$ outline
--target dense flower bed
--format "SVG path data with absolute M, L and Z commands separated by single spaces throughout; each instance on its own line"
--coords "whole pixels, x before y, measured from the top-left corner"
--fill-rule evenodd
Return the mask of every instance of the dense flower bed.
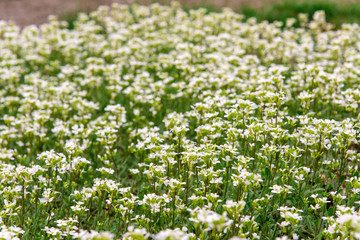
M 114 5 L 110 8 L 102 7 L 89 15 L 81 14 L 75 24 L 74 30 L 69 30 L 66 23 L 52 18 L 40 27 L 28 26 L 22 30 L 10 23 L 0 22 L 0 239 L 156 239 L 160 240 L 213 239 L 360 239 L 360 216 L 358 212 L 360 201 L 359 153 L 360 126 L 359 121 L 360 83 L 360 26 L 345 24 L 336 31 L 327 23 L 323 12 L 317 12 L 311 21 L 304 15 L 288 20 L 284 26 L 280 23 L 257 22 L 225 9 L 220 13 L 208 13 L 203 9 L 185 12 L 175 3 L 170 7 L 154 4 L 149 7 Z

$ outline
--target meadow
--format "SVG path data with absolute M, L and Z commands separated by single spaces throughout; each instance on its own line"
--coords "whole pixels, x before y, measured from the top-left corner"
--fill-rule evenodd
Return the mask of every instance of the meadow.
M 114 4 L 110 7 L 103 6 L 88 14 L 80 13 L 72 25 L 53 16 L 42 26 L 31 25 L 22 29 L 13 23 L 0 21 L 0 240 L 8 239 L 163 240 L 322 239 L 360 239 L 360 141 L 360 27 L 357 23 L 336 25 L 326 21 L 325 11 L 317 11 L 312 15 L 303 14 L 281 21 L 261 21 L 226 8 L 219 12 L 209 12 L 205 8 L 185 10 L 174 1 L 169 7 L 156 4 L 150 6 Z

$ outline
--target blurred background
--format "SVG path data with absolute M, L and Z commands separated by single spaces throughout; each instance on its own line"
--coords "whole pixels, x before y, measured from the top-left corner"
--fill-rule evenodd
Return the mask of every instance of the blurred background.
M 352 22 L 360 23 L 360 0 L 332 0 L 330 1 L 322 0 L 230 0 L 179 0 L 185 10 L 193 8 L 205 7 L 210 11 L 220 11 L 224 7 L 230 7 L 235 11 L 243 14 L 247 17 L 256 17 L 260 20 L 267 20 L 272 21 L 277 20 L 284 21 L 284 19 L 291 17 L 295 17 L 300 13 L 307 13 L 311 15 L 318 10 L 325 10 L 327 16 L 327 20 L 339 26 L 344 22 L 354 23 Z M 157 1 L 151 0 L 0 0 L 0 20 L 12 21 L 21 26 L 36 24 L 38 25 L 47 21 L 47 16 L 51 14 L 57 15 L 60 19 L 72 23 L 76 18 L 78 12 L 89 12 L 95 9 L 100 5 L 111 5 L 113 2 L 127 4 L 135 3 L 147 5 L 156 2 L 163 4 L 169 4 L 171 0 L 161 0 Z

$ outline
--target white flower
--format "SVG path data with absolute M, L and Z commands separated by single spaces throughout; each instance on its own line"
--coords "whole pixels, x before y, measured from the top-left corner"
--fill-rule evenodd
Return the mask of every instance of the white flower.
M 155 235 L 155 239 L 158 240 L 187 240 L 189 239 L 189 235 L 179 229 L 173 229 L 175 230 L 168 229 L 161 231 Z
M 92 230 L 89 232 L 81 229 L 79 233 L 75 233 L 73 234 L 73 238 L 79 238 L 82 240 L 94 240 L 98 239 L 107 240 L 113 240 L 114 236 L 115 235 L 109 232 L 100 232 L 100 233 L 96 231 Z

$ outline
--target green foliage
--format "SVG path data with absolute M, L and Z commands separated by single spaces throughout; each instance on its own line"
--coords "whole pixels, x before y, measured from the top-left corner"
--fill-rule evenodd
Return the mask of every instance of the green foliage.
M 360 3 L 341 3 L 341 1 L 329 1 L 317 0 L 313 1 L 295 0 L 284 0 L 282 1 L 273 3 L 265 6 L 261 8 L 257 8 L 246 6 L 246 5 L 239 9 L 239 12 L 243 14 L 248 18 L 251 17 L 255 17 L 260 21 L 267 20 L 271 22 L 276 21 L 280 21 L 285 23 L 286 19 L 291 18 L 296 18 L 298 14 L 303 13 L 308 14 L 310 18 L 317 11 L 322 10 L 326 12 L 327 21 L 336 25 L 336 27 L 340 27 L 342 23 L 360 23 Z
M 66 13 L 59 16 L 59 20 L 60 19 L 66 22 L 67 22 L 69 31 L 74 29 L 74 24 L 77 19 L 78 15 L 78 12 L 76 11 L 73 12 L 66 12 Z

